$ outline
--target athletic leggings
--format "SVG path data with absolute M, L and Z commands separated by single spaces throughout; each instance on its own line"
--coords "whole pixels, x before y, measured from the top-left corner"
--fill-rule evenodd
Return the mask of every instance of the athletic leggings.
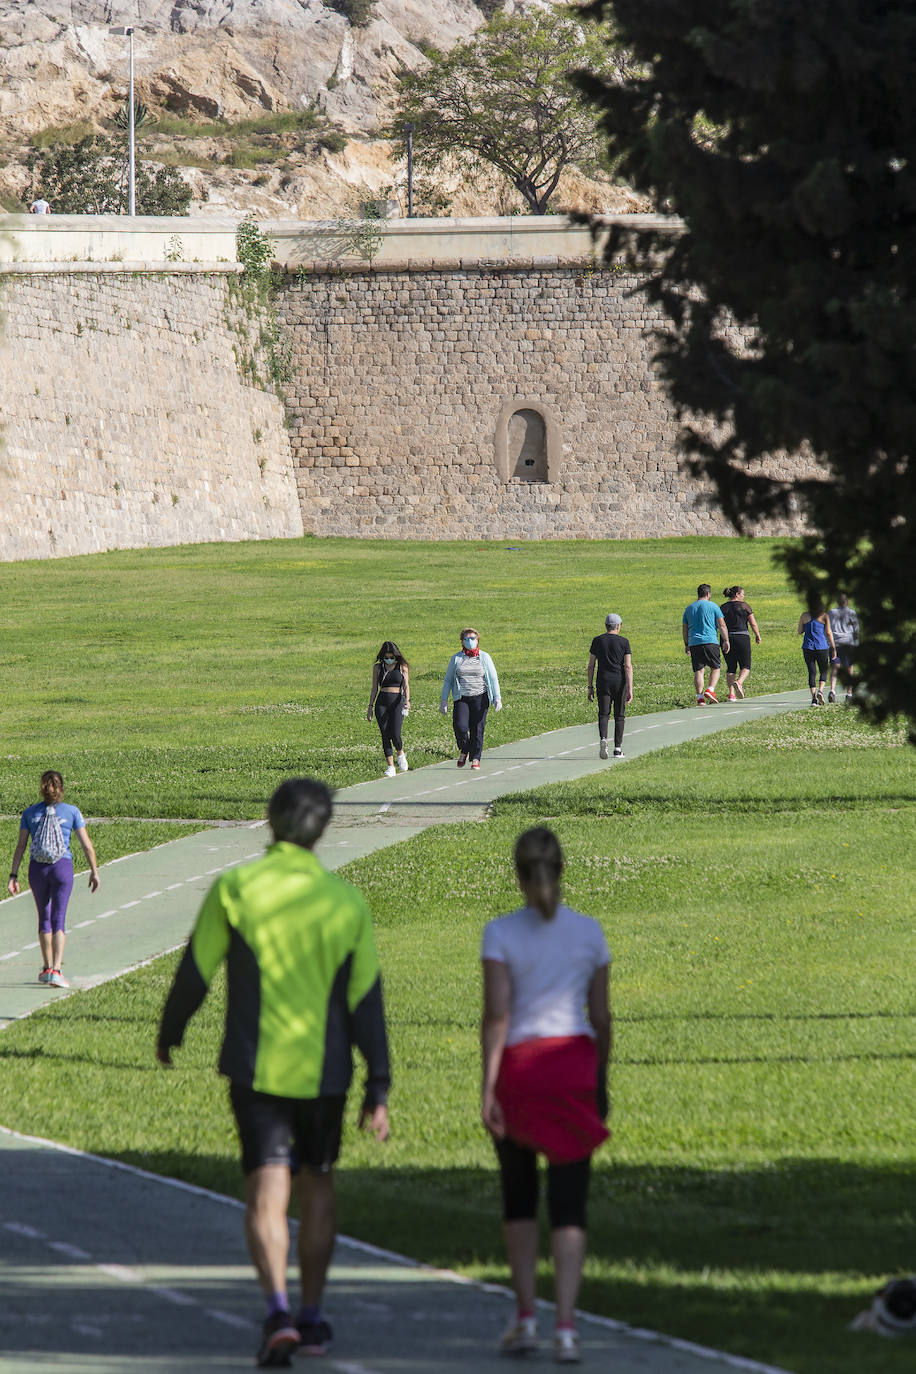
M 468 755 L 473 760 L 482 758 L 484 734 L 489 701 L 489 695 L 485 692 L 471 697 L 463 697 L 454 702 L 453 713 L 453 727 L 456 743 L 460 752 Z
M 504 1221 L 534 1220 L 537 1214 L 539 1185 L 536 1152 L 507 1138 L 495 1142 L 500 1168 Z M 585 1230 L 591 1156 L 568 1163 L 547 1165 L 547 1202 L 551 1228 L 572 1226 Z
M 803 653 L 808 669 L 809 688 L 814 689 L 817 684 L 818 669 L 821 683 L 825 683 L 828 675 L 829 649 L 812 649 L 804 648 Z
M 376 699 L 375 708 L 375 715 L 381 734 L 383 751 L 387 758 L 395 752 L 402 752 L 402 728 L 404 708 L 401 694 L 380 692 Z
M 27 878 L 37 907 L 39 933 L 64 933 L 67 908 L 74 882 L 73 861 L 68 854 L 51 864 L 30 860 Z
M 624 734 L 627 690 L 627 682 L 625 678 L 609 678 L 603 680 L 599 678 L 597 688 L 599 739 L 604 740 L 608 738 L 609 719 L 612 711 L 614 716 L 614 748 L 621 748 Z

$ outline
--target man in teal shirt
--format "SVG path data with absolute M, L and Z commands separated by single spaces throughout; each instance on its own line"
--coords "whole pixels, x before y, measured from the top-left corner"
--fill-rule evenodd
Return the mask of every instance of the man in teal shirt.
M 324 1354 L 333 1336 L 321 1313 L 321 1300 L 336 1233 L 333 1168 L 339 1152 L 343 1112 L 352 1074 L 352 1047 L 355 1043 L 368 1067 L 359 1125 L 384 1141 L 388 1135 L 387 1095 L 390 1073 L 380 974 L 369 910 L 357 889 L 324 869 L 311 851 L 331 818 L 331 792 L 320 782 L 303 777 L 282 783 L 271 799 L 267 812 L 274 839 L 263 858 L 222 873 L 205 899 L 164 1007 L 156 1056 L 166 1065 L 222 962 L 227 964 L 227 1014 L 219 1069 L 230 1081 L 230 1100 L 238 1126 L 246 1184 L 246 1239 L 268 1306 L 258 1367 L 288 1367 L 293 1353 Z M 300 1212 L 299 1247 L 303 1307 L 294 1320 L 287 1300 L 288 1206 L 294 1172 Z
M 709 584 L 700 584 L 697 589 L 698 599 L 686 607 L 682 621 L 682 629 L 685 652 L 690 655 L 694 676 L 697 706 L 718 703 L 714 690 L 720 675 L 719 635 L 721 634 L 724 651 L 728 654 L 730 646 L 727 627 L 720 607 L 711 600 L 711 588 Z M 709 686 L 704 688 L 704 674 L 707 667 L 710 671 Z

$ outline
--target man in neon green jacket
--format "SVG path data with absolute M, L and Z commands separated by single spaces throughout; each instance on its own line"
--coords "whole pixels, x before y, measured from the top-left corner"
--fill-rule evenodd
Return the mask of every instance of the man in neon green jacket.
M 380 975 L 370 914 L 358 890 L 324 869 L 311 851 L 331 818 L 331 795 L 325 784 L 306 778 L 283 782 L 271 799 L 267 812 L 274 839 L 263 859 L 231 869 L 218 878 L 205 899 L 164 1007 L 157 1044 L 157 1058 L 166 1065 L 223 960 L 227 965 L 228 1007 L 219 1069 L 230 1081 L 230 1099 L 238 1126 L 246 1181 L 246 1239 L 268 1306 L 258 1367 L 287 1367 L 296 1348 L 307 1354 L 324 1354 L 333 1336 L 320 1310 L 336 1229 L 333 1170 L 339 1151 L 343 1110 L 352 1075 L 352 1045 L 357 1046 L 368 1067 L 359 1125 L 384 1141 L 388 1135 L 387 1094 L 390 1072 Z M 303 1306 L 294 1320 L 287 1301 L 288 1207 L 294 1173 L 300 1210 L 299 1246 Z

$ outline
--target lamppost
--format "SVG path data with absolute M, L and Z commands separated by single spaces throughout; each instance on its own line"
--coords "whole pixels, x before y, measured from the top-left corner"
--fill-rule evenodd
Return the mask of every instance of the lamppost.
M 415 128 L 415 123 L 408 123 L 404 126 L 407 148 L 407 181 L 408 203 L 408 218 L 413 218 L 413 135 Z
M 128 178 L 129 182 L 128 191 L 129 200 L 128 215 L 134 217 L 136 212 L 135 189 L 135 113 L 134 90 L 134 68 L 133 27 L 120 27 L 109 30 L 114 35 L 125 36 L 129 37 L 129 96 L 128 129 L 129 139 Z

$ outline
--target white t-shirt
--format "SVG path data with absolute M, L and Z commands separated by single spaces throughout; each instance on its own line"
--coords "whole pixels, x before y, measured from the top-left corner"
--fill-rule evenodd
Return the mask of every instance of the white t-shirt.
M 609 964 L 611 958 L 603 932 L 597 921 L 561 904 L 552 920 L 545 920 L 539 911 L 525 907 L 489 922 L 483 932 L 481 958 L 504 963 L 509 971 L 511 987 L 510 1015 L 507 1045 L 531 1039 L 585 1034 L 595 1038 L 586 1014 L 588 988 L 596 970 Z

